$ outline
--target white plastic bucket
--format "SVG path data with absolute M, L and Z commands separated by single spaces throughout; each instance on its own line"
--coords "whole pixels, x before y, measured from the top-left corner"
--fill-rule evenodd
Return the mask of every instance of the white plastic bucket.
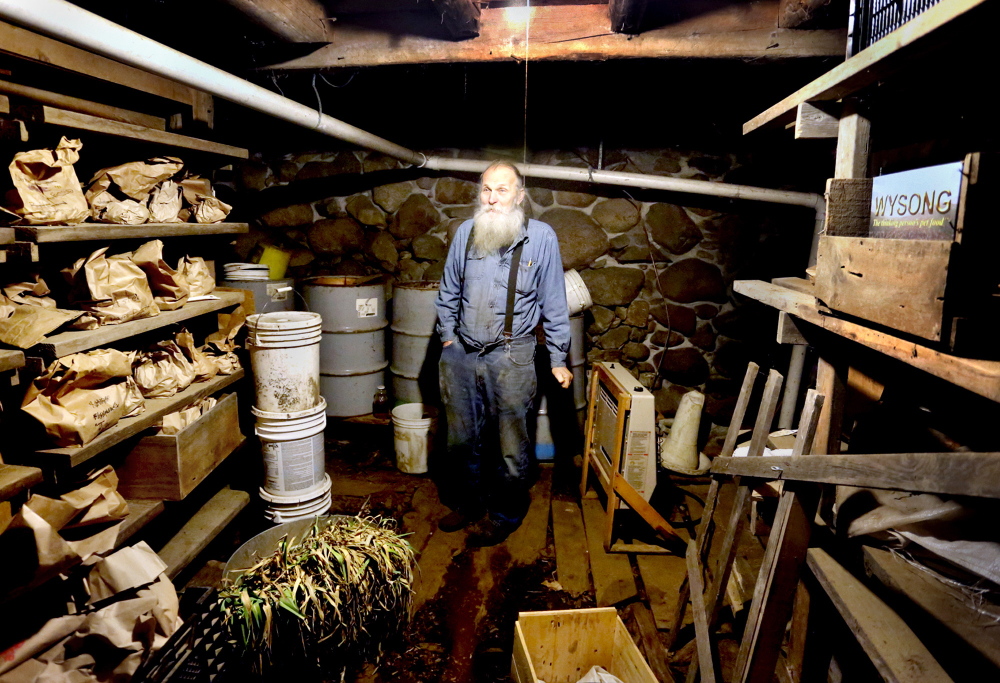
M 265 516 L 275 524 L 321 515 L 328 511 L 332 502 L 331 488 L 332 484 L 328 474 L 325 478 L 320 487 L 306 494 L 294 495 L 277 495 L 263 488 L 259 489 L 259 494 L 267 505 L 264 512 Z
M 585 310 L 593 305 L 593 301 L 588 289 L 579 273 L 575 270 L 572 269 L 565 271 L 564 276 L 565 287 L 569 312 L 571 316 L 581 313 Z
M 310 312 L 283 311 L 248 316 L 248 336 L 247 345 L 250 351 L 256 391 L 256 407 L 263 411 L 275 413 L 290 413 L 314 408 L 321 401 L 319 379 L 320 343 L 322 335 L 322 319 L 319 314 Z
M 265 481 L 263 489 L 275 496 L 301 496 L 313 493 L 320 489 L 328 478 L 325 471 L 325 456 L 324 431 L 326 424 L 326 403 L 321 399 L 320 403 L 312 409 L 295 413 L 275 413 L 261 410 L 255 407 L 252 411 L 256 418 L 255 432 L 260 439 L 265 467 Z
M 402 473 L 421 474 L 428 472 L 427 462 L 437 422 L 437 409 L 417 402 L 399 405 L 391 411 L 394 430 L 394 439 L 397 467 Z

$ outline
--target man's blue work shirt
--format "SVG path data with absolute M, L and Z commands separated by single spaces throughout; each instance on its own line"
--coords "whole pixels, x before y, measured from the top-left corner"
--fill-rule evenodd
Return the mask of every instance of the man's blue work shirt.
M 453 341 L 460 338 L 472 347 L 480 349 L 503 340 L 510 261 L 514 247 L 520 241 L 524 241 L 517 280 L 512 333 L 513 339 L 530 335 L 541 320 L 552 367 L 565 367 L 570 343 L 570 332 L 563 269 L 556 235 L 550 226 L 538 220 L 530 219 L 519 240 L 502 252 L 484 256 L 477 254 L 474 247 L 467 252 L 466 245 L 474 222 L 470 218 L 459 227 L 451 243 L 437 299 L 438 329 L 442 342 Z

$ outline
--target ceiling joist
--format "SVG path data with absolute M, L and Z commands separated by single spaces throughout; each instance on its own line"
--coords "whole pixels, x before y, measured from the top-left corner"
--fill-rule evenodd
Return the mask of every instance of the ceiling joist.
M 231 5 L 246 15 L 255 23 L 266 29 L 282 40 L 293 43 L 326 43 L 331 39 L 330 20 L 322 0 L 225 0 Z

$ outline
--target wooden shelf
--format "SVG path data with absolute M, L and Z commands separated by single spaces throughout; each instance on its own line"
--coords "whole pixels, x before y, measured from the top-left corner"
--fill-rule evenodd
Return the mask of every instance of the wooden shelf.
M 55 358 L 99 347 L 153 330 L 242 303 L 244 299 L 243 291 L 216 291 L 217 300 L 201 301 L 187 304 L 181 308 L 171 311 L 161 311 L 159 315 L 116 325 L 104 325 L 95 330 L 72 330 L 47 337 L 45 341 L 29 349 L 29 355 L 39 355 L 49 358 Z
M 147 499 L 126 499 L 129 509 L 128 515 L 120 527 L 115 546 L 121 546 L 132 536 L 157 517 L 166 509 L 163 500 Z
M 167 565 L 166 573 L 168 577 L 173 578 L 192 562 L 227 525 L 234 520 L 238 513 L 249 504 L 250 498 L 248 493 L 225 487 L 204 505 L 164 547 L 158 550 L 158 554 Z
M 249 224 L 223 222 L 210 224 L 188 223 L 149 223 L 138 225 L 126 225 L 95 223 L 85 223 L 66 225 L 26 226 L 15 226 L 19 239 L 34 243 L 45 243 L 123 239 L 146 239 L 172 237 L 246 233 L 249 229 Z
M 38 117 L 35 122 L 99 133 L 119 137 L 138 140 L 183 149 L 187 149 L 241 159 L 246 159 L 250 156 L 246 149 L 138 125 L 56 108 L 44 104 L 37 107 Z M 0 94 L 0 114 L 11 114 L 11 107 L 7 97 Z
M 771 283 L 751 280 L 742 280 L 734 282 L 734 291 L 790 314 L 840 336 L 854 341 L 890 357 L 894 358 L 989 399 L 1000 402 L 1000 362 L 970 359 L 949 355 L 904 339 L 881 332 L 857 323 L 835 317 L 829 309 L 819 306 L 814 296 Z
M 43 474 L 40 468 L 4 464 L 0 464 L 0 500 L 7 500 L 21 492 L 43 481 Z
M 764 127 L 782 125 L 794 119 L 797 105 L 812 101 L 830 101 L 842 99 L 872 85 L 911 65 L 913 60 L 928 50 L 950 40 L 961 40 L 961 25 L 967 28 L 970 22 L 954 22 L 960 17 L 980 5 L 986 4 L 986 0 L 943 0 L 885 37 L 745 123 L 742 132 L 746 134 Z M 959 64 L 956 68 L 969 68 Z
M 232 375 L 218 376 L 210 380 L 193 384 L 187 389 L 171 397 L 145 400 L 145 411 L 136 417 L 122 419 L 113 427 L 103 432 L 85 446 L 81 446 L 40 450 L 35 453 L 38 463 L 57 470 L 75 467 L 86 462 L 108 448 L 136 435 L 155 424 L 162 416 L 180 409 L 187 405 L 217 392 L 242 378 L 246 373 L 241 369 Z
M 0 349 L 0 372 L 12 371 L 24 366 L 25 362 L 25 357 L 23 352 L 14 350 L 4 349 Z

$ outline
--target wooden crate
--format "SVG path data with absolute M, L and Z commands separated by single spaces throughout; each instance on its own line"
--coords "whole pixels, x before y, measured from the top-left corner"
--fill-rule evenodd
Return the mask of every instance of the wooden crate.
M 528 612 L 520 612 L 516 623 L 511 674 L 515 683 L 575 683 L 595 665 L 599 665 L 626 683 L 657 683 L 657 679 L 628 633 L 614 607 L 601 608 Z
M 141 439 L 125 460 L 124 465 L 117 470 L 119 481 L 118 489 L 126 498 L 149 498 L 165 500 L 181 500 L 189 493 L 245 440 L 239 429 L 237 394 L 228 394 L 221 399 L 214 408 L 177 434 L 148 436 Z

